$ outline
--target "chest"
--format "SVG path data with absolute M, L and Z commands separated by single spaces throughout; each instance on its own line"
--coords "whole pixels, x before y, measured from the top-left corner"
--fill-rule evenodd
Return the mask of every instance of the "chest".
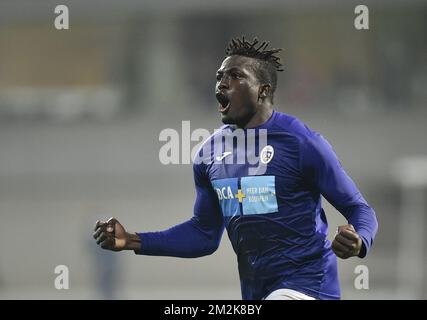
M 255 144 L 256 148 L 248 148 L 248 143 L 243 151 L 236 144 L 231 148 L 223 148 L 221 152 L 214 155 L 215 159 L 208 167 L 208 176 L 220 202 L 224 206 L 223 211 L 233 216 L 242 211 L 246 214 L 254 214 L 276 212 L 278 204 L 293 196 L 304 188 L 300 170 L 300 153 L 298 141 L 293 137 L 283 134 L 269 134 L 264 144 L 259 147 Z
M 290 186 L 294 185 L 300 182 L 301 175 L 300 168 L 300 149 L 298 141 L 295 137 L 282 133 L 270 133 L 263 139 L 255 139 L 253 143 L 249 139 L 243 143 L 231 143 L 223 142 L 220 148 L 212 151 L 211 157 L 212 161 L 207 167 L 207 173 L 211 182 L 215 180 L 259 176 L 274 176 L 277 180 Z

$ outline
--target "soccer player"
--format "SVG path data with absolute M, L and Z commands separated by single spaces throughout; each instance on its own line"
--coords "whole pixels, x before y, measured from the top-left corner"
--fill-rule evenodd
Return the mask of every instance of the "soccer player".
M 371 248 L 378 226 L 374 210 L 368 204 L 350 177 L 345 172 L 331 146 L 319 133 L 313 131 L 298 119 L 273 109 L 273 99 L 277 81 L 277 71 L 282 71 L 280 60 L 276 54 L 282 49 L 267 50 L 268 42 L 259 43 L 256 39 L 249 41 L 243 37 L 231 40 L 226 50 L 226 56 L 217 72 L 216 93 L 223 126 L 205 142 L 196 157 L 193 166 L 196 194 L 193 216 L 189 220 L 164 231 L 136 233 L 128 232 L 114 217 L 105 222 L 96 221 L 94 237 L 102 248 L 115 251 L 134 250 L 136 254 L 193 258 L 212 254 L 218 247 L 225 227 L 237 257 L 243 299 L 340 299 L 340 293 L 337 268 L 337 256 L 343 259 L 355 256 L 364 258 Z M 215 148 L 203 148 L 212 145 L 217 135 L 231 136 L 240 130 L 245 134 L 253 129 L 260 136 L 262 129 L 266 132 L 267 145 L 259 152 L 260 170 L 253 173 L 249 164 L 234 161 L 239 149 L 248 147 L 233 144 L 232 151 L 219 153 Z M 326 217 L 321 204 L 321 194 L 349 221 L 347 225 L 339 226 L 332 244 L 327 239 L 328 227 Z

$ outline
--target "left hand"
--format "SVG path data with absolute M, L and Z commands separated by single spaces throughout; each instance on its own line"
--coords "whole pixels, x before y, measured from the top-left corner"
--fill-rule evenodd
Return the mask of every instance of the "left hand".
M 339 258 L 346 259 L 353 256 L 358 256 L 361 250 L 362 246 L 362 241 L 360 237 L 357 233 L 352 225 L 348 223 L 348 225 L 339 226 L 337 234 L 334 239 L 332 243 L 332 250 Z

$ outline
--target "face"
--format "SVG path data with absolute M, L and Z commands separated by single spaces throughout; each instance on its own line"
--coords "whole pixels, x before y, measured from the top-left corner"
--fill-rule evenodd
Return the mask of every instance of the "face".
M 235 55 L 226 58 L 217 72 L 216 80 L 216 97 L 219 103 L 219 110 L 224 124 L 235 124 L 242 128 L 257 112 L 260 84 L 253 69 L 254 59 L 252 58 Z

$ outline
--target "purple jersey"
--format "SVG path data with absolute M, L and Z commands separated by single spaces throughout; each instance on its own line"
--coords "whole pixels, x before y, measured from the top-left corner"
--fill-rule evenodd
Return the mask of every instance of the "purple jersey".
M 363 241 L 363 247 L 359 256 L 364 257 L 371 247 L 377 230 L 377 223 L 374 211 L 367 203 L 352 180 L 345 172 L 330 145 L 320 134 L 311 130 L 300 121 L 294 117 L 275 111 L 269 120 L 257 128 L 245 130 L 255 132 L 255 136 L 266 133 L 266 144 L 257 155 L 262 164 L 257 173 L 248 161 L 239 162 L 237 158 L 242 144 L 233 144 L 230 152 L 218 153 L 217 148 L 201 149 L 196 159 L 203 159 L 193 165 L 197 197 L 194 208 L 194 215 L 190 220 L 162 232 L 139 233 L 142 243 L 140 254 L 185 257 L 197 257 L 210 254 L 216 250 L 225 227 L 237 257 L 243 299 L 262 299 L 275 290 L 283 288 L 292 289 L 318 299 L 339 299 L 340 295 L 337 267 L 337 259 L 331 248 L 331 243 L 327 239 L 328 229 L 326 217 L 321 205 L 321 194 L 353 225 Z M 225 137 L 234 135 L 235 127 L 225 125 L 204 144 L 212 144 L 218 134 Z M 242 145 L 246 153 L 250 152 L 247 143 Z

